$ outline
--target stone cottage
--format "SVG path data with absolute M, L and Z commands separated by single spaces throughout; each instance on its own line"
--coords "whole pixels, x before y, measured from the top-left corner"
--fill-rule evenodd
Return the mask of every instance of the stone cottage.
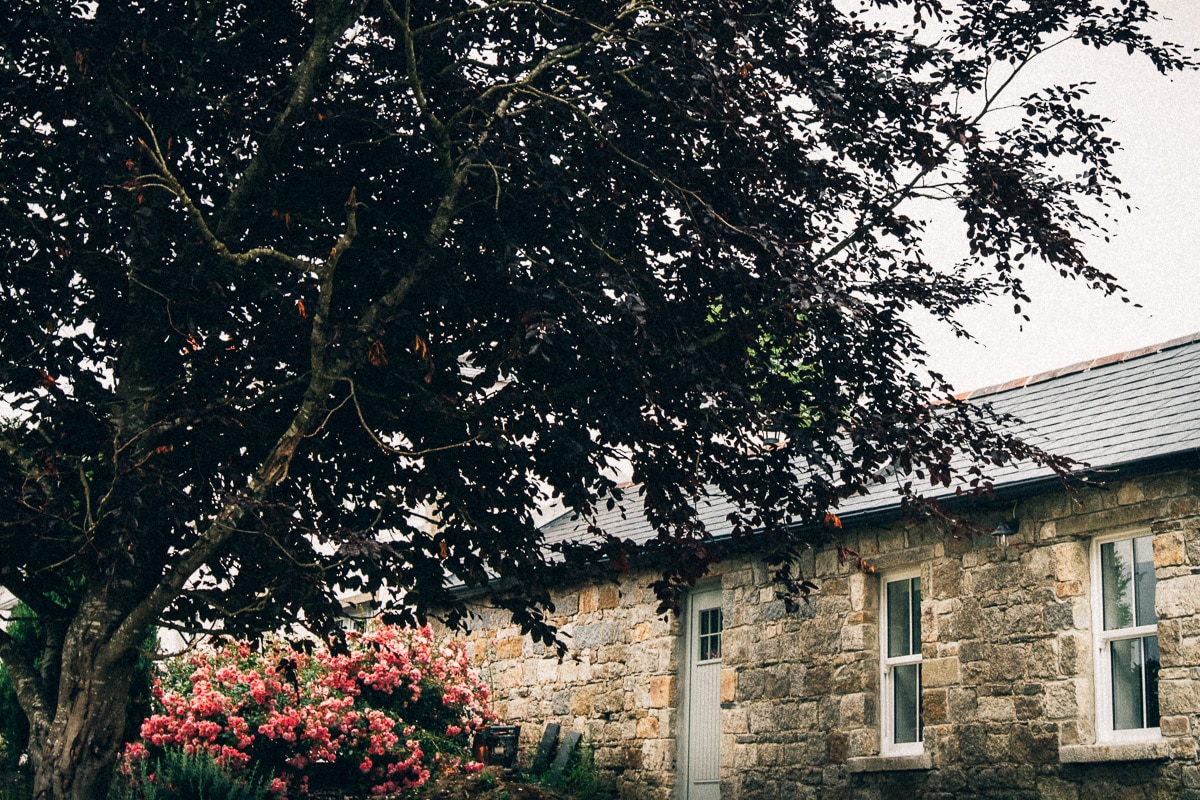
M 495 690 L 495 710 L 504 722 L 523 725 L 523 747 L 530 752 L 548 721 L 581 732 L 623 798 L 654 800 L 775 800 L 779 798 L 1139 798 L 1200 798 L 1200 370 L 1199 335 L 980 390 L 969 398 L 1021 418 L 1024 435 L 1051 450 L 1090 463 L 1104 485 L 1069 493 L 1046 471 L 1020 465 L 998 475 L 995 502 L 961 509 L 997 536 L 954 538 L 928 524 L 904 520 L 884 493 L 858 499 L 839 510 L 844 526 L 826 546 L 810 551 L 804 571 L 820 588 L 794 611 L 777 598 L 765 563 L 751 551 L 731 552 L 691 594 L 682 617 L 656 615 L 649 570 L 561 588 L 554 618 L 572 645 L 566 660 L 530 642 L 482 597 L 470 646 Z M 614 533 L 635 539 L 651 535 L 633 511 L 603 520 Z M 546 526 L 548 539 L 581 535 L 568 515 Z M 874 571 L 839 558 L 839 544 L 862 555 Z M 726 511 L 716 502 L 706 513 L 718 531 Z

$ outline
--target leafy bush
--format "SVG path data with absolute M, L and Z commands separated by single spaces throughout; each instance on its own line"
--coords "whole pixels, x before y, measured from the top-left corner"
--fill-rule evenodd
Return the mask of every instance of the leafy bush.
M 202 750 L 186 753 L 177 749 L 168 749 L 152 764 L 147 760 L 139 761 L 136 773 L 127 774 L 126 779 L 115 781 L 108 800 L 264 800 L 268 795 L 267 779 L 259 775 L 257 770 L 243 770 L 237 773 L 225 766 L 220 765 L 213 756 Z
M 16 769 L 20 755 L 26 750 L 29 736 L 28 722 L 17 701 L 16 694 L 6 668 L 0 663 L 0 737 L 6 745 L 0 753 L 0 771 Z M 20 602 L 13 610 L 7 631 L 17 645 L 24 649 L 37 648 L 42 629 L 32 609 Z
M 435 647 L 428 628 L 413 629 L 379 626 L 349 636 L 349 651 L 338 655 L 324 648 L 308 653 L 276 640 L 259 651 L 244 641 L 170 662 L 154 688 L 158 709 L 141 727 L 141 740 L 127 747 L 123 768 L 131 776 L 136 764 L 172 748 L 210 754 L 218 765 L 236 771 L 253 762 L 272 775 L 271 791 L 281 795 L 328 787 L 386 795 L 427 782 L 431 769 L 460 767 L 471 734 L 486 722 L 488 690 L 469 663 L 464 647 L 458 641 Z
M 561 774 L 554 776 L 549 770 L 535 778 L 542 784 L 575 800 L 609 800 L 615 797 L 616 793 L 610 781 L 601 775 L 595 764 L 593 751 L 590 747 L 582 744 L 572 752 Z
M 4 774 L 0 773 L 0 800 L 29 800 L 32 796 L 32 786 L 28 773 L 14 773 Z

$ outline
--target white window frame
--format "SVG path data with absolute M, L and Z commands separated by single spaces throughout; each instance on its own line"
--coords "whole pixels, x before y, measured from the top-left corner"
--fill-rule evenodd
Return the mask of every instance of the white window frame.
M 895 713 L 893 672 L 895 667 L 914 664 L 918 665 L 917 693 L 919 707 L 922 690 L 922 671 L 920 667 L 923 660 L 920 641 L 916 642 L 915 653 L 903 656 L 889 657 L 888 584 L 921 577 L 921 569 L 909 569 L 881 575 L 879 588 L 880 596 L 879 637 L 880 649 L 880 711 L 881 729 L 880 753 L 884 756 L 908 756 L 924 754 L 923 723 L 919 712 L 917 724 L 917 741 L 908 743 L 895 743 Z M 922 605 L 925 595 L 922 591 Z
M 1108 631 L 1104 629 L 1104 606 L 1101 549 L 1103 545 L 1118 541 L 1129 540 L 1153 536 L 1147 529 L 1137 529 L 1099 537 L 1092 540 L 1089 559 L 1091 580 L 1090 597 L 1092 612 L 1096 734 L 1098 743 L 1144 742 L 1161 740 L 1160 726 L 1126 729 L 1114 729 L 1111 656 L 1110 646 L 1113 641 L 1135 639 L 1158 635 L 1157 617 L 1153 624 L 1139 625 Z
M 696 616 L 696 654 L 693 662 L 698 665 L 703 665 L 722 661 L 724 631 L 723 608 L 719 606 L 699 610 Z M 718 629 L 714 630 L 710 629 L 707 633 L 703 632 L 704 619 L 713 620 L 714 616 Z M 703 654 L 707 646 L 709 654 L 706 659 Z M 715 649 L 712 648 L 715 641 Z

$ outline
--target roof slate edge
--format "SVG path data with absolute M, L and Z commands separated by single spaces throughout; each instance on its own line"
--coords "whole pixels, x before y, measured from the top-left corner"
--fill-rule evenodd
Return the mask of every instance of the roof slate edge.
M 957 496 L 952 494 L 928 497 L 949 510 L 965 506 L 975 505 L 982 509 L 999 507 L 1010 501 L 1062 489 L 1065 482 L 1059 476 L 1051 474 L 1026 477 L 1009 483 L 995 485 L 992 499 L 976 496 Z M 1105 472 L 1104 480 L 1089 484 L 1091 489 L 1106 489 L 1105 483 L 1163 471 L 1200 468 L 1200 447 L 1187 451 L 1153 456 L 1125 463 L 1088 470 L 1092 477 Z M 904 516 L 899 502 L 882 505 L 873 505 L 840 513 L 837 517 L 848 526 L 860 526 L 898 520 Z M 712 535 L 714 543 L 733 538 L 728 531 Z M 806 527 L 794 522 L 791 527 L 800 528 Z
M 1083 361 L 1062 367 L 988 386 L 967 392 L 956 394 L 956 398 L 963 400 L 971 400 L 1021 388 L 1068 375 L 1085 372 L 1112 364 L 1120 363 L 1200 341 L 1200 331 L 1160 343 Z

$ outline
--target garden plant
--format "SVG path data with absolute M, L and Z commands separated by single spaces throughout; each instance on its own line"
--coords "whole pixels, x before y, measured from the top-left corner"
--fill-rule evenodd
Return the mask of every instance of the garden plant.
M 347 635 L 347 648 L 339 653 L 327 647 L 307 648 L 277 638 L 257 647 L 246 641 L 231 642 L 172 661 L 155 684 L 156 711 L 141 725 L 141 738 L 126 747 L 120 769 L 126 781 L 137 781 L 143 763 L 173 750 L 210 755 L 218 765 L 234 772 L 253 767 L 271 776 L 270 790 L 277 796 L 301 796 L 324 788 L 375 795 L 392 794 L 421 786 L 436 770 L 475 770 L 482 766 L 465 760 L 471 735 L 489 720 L 487 687 L 470 666 L 465 648 L 459 641 L 436 645 L 429 627 L 407 628 L 380 625 Z
M 264 800 L 268 795 L 267 782 L 257 769 L 235 770 L 218 763 L 212 755 L 203 750 L 195 750 L 189 754 L 179 749 L 170 749 L 154 760 L 142 760 L 128 780 L 117 781 L 108 793 L 108 800 Z

